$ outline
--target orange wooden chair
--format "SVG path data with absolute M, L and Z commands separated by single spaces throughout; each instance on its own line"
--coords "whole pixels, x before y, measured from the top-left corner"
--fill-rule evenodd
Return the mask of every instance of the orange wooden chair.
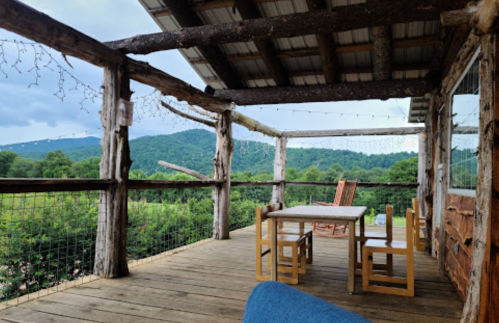
M 307 263 L 311 264 L 313 261 L 313 235 L 311 229 L 305 229 L 305 222 L 299 222 L 299 228 L 284 228 L 284 221 L 278 221 L 278 234 L 289 235 L 299 235 L 305 237 L 306 243 Z M 279 249 L 279 261 L 291 261 L 291 258 L 283 256 L 283 249 L 281 246 Z M 273 211 L 283 210 L 284 206 L 282 202 L 280 202 L 272 205 Z
M 278 272 L 291 274 L 291 277 L 279 275 L 278 280 L 279 281 L 290 284 L 298 284 L 299 280 L 299 274 L 306 274 L 306 237 L 299 235 L 294 235 L 278 234 L 277 238 L 278 248 L 291 248 L 292 254 L 291 263 L 278 264 Z M 262 258 L 268 255 L 272 252 L 270 248 L 270 235 L 271 234 L 263 235 L 262 222 L 268 218 L 267 214 L 273 211 L 273 207 L 270 205 L 256 208 L 256 280 L 263 281 L 271 280 L 270 274 L 266 275 L 262 274 Z M 270 232 L 270 223 L 267 221 L 268 231 Z M 262 251 L 263 246 L 267 248 L 265 251 Z M 268 264 L 270 270 L 270 260 Z
M 406 209 L 406 241 L 384 240 L 378 240 L 370 239 L 364 244 L 362 256 L 363 286 L 364 291 L 369 291 L 389 294 L 414 297 L 414 264 L 413 243 L 414 235 L 413 231 L 414 227 L 414 218 L 415 212 L 411 209 Z M 395 277 L 392 273 L 388 275 L 382 275 L 374 273 L 373 262 L 373 253 L 388 254 L 392 254 L 405 255 L 407 259 L 407 273 L 406 277 Z M 371 284 L 371 282 L 389 283 L 406 285 L 405 288 L 387 286 L 381 285 Z
M 314 202 L 314 205 L 323 206 L 351 206 L 355 195 L 358 179 L 354 182 L 348 182 L 346 177 L 343 182 L 340 178 L 338 183 L 334 201 L 333 203 L 318 202 Z M 336 224 L 338 223 L 331 224 L 317 223 L 313 223 L 313 232 L 321 236 L 328 237 L 343 237 L 347 236 L 346 232 L 347 226 L 346 224 Z
M 426 244 L 425 239 L 421 237 L 421 230 L 425 230 L 426 226 L 426 220 L 425 218 L 420 216 L 419 207 L 419 201 L 417 198 L 413 198 L 412 201 L 413 210 L 415 211 L 414 224 L 414 244 L 416 248 L 416 250 L 421 251 L 425 251 L 426 249 Z

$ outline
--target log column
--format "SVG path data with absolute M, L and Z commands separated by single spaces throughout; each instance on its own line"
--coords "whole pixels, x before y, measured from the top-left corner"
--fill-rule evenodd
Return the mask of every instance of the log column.
M 275 151 L 274 172 L 274 181 L 285 181 L 285 176 L 287 157 L 286 155 L 287 151 L 287 145 L 288 137 L 281 137 L 276 139 Z M 273 187 L 272 204 L 281 202 L 284 203 L 285 183 L 283 182 L 278 185 L 274 185 Z
M 227 110 L 219 115 L 216 125 L 216 133 L 217 137 L 216 148 L 216 153 L 213 159 L 214 167 L 214 180 L 225 180 L 224 184 L 214 188 L 213 194 L 214 212 L 214 239 L 229 239 L 230 223 L 229 213 L 230 209 L 230 189 L 231 185 L 230 181 L 232 154 L 234 148 L 234 144 L 232 136 L 232 124 L 231 111 Z
M 429 216 L 428 207 L 425 201 L 425 197 L 429 194 L 429 188 L 427 172 L 428 156 L 428 136 L 427 132 L 421 132 L 419 135 L 419 142 L 418 165 L 418 178 L 419 186 L 417 191 L 417 195 L 419 202 L 419 212 L 420 216 L 426 218 L 426 230 L 424 231 L 426 248 L 425 248 L 428 253 L 431 253 L 431 234 L 429 230 L 429 226 L 428 221 Z
M 107 191 L 101 191 L 99 209 L 94 273 L 103 278 L 116 278 L 129 275 L 126 256 L 126 239 L 128 218 L 127 209 L 127 183 L 129 171 L 131 164 L 128 137 L 128 127 L 119 125 L 120 114 L 119 103 L 121 98 L 129 101 L 131 94 L 128 73 L 125 66 L 112 66 L 104 69 L 104 82 L 103 105 L 101 113 L 101 120 L 103 128 L 103 138 L 101 142 L 102 152 L 102 157 L 100 165 L 100 179 L 116 179 L 118 184 L 111 186 Z
M 473 254 L 467 296 L 461 321 L 466 323 L 485 322 L 496 322 L 499 315 L 499 310 L 497 304 L 499 304 L 499 100 L 498 96 L 499 90 L 499 83 L 497 79 L 499 75 L 498 65 L 499 61 L 496 54 L 499 49 L 494 36 L 487 35 L 482 37 L 481 44 L 480 87 L 480 127 L 479 133 L 480 137 L 476 194 L 476 211 L 474 223 L 473 242 Z

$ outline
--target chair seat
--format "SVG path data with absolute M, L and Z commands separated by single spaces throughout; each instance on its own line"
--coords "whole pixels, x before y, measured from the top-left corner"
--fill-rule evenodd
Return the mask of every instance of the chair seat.
M 387 234 L 382 232 L 365 232 L 364 234 L 364 238 L 369 239 L 387 239 Z M 360 236 L 360 232 L 356 232 L 356 238 L 359 238 Z
M 280 228 L 282 229 L 278 229 L 278 234 L 288 234 L 295 235 L 299 234 L 300 235 L 307 235 L 312 234 L 312 230 L 310 229 L 303 229 L 303 230 L 299 228 Z
M 283 234 L 279 234 L 278 233 L 277 238 L 278 243 L 282 243 L 281 242 L 285 243 L 304 242 L 305 242 L 305 238 L 304 236 L 294 235 Z M 270 236 L 268 235 L 266 235 L 262 237 L 262 242 L 270 244 Z
M 369 240 L 365 243 L 364 247 L 373 248 L 380 248 L 395 249 L 399 249 L 403 250 L 407 249 L 407 245 L 406 241 L 391 241 L 389 242 L 385 240 Z

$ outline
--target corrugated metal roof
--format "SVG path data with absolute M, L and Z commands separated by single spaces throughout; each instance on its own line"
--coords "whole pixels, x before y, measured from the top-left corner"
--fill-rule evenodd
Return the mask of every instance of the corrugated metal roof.
M 289 77 L 293 85 L 305 85 L 324 84 L 325 80 L 322 74 L 322 61 L 317 52 L 305 57 L 291 57 L 281 58 L 281 62 L 289 72 Z M 273 79 L 269 78 L 269 72 L 264 62 L 258 56 L 251 60 L 230 61 L 231 65 L 247 87 L 263 87 L 276 85 Z M 401 24 L 394 24 L 392 28 L 393 40 L 401 40 L 435 35 L 438 31 L 439 21 L 426 21 Z M 263 18 L 304 12 L 308 11 L 306 0 L 281 0 L 281 1 L 257 3 L 257 6 Z M 419 47 L 395 48 L 393 52 L 393 61 L 395 66 L 415 64 L 430 63 L 432 54 L 432 46 L 428 45 Z M 318 49 L 318 44 L 315 35 L 307 35 L 298 37 L 273 39 L 277 52 L 307 49 Z M 372 51 L 358 51 L 356 52 L 337 52 L 337 58 L 341 69 L 371 67 L 373 63 Z M 332 35 L 336 46 L 345 46 L 371 44 L 371 31 L 367 28 L 334 33 Z M 231 7 L 227 7 L 196 12 L 204 24 L 217 24 L 243 20 L 238 12 L 234 13 Z M 219 46 L 222 52 L 229 57 L 258 55 L 258 50 L 253 42 L 224 44 Z M 215 89 L 221 89 L 226 87 L 213 70 L 208 63 L 202 64 L 198 63 L 191 65 L 202 78 Z M 393 71 L 393 79 L 418 78 L 424 77 L 428 70 L 419 65 L 415 65 L 416 70 Z M 162 30 L 169 31 L 181 28 L 172 15 L 165 15 L 156 17 L 152 15 Z M 339 81 L 346 82 L 373 81 L 372 73 L 364 71 L 358 73 L 342 74 Z M 161 0 L 139 0 L 149 12 L 159 9 L 166 9 Z M 196 48 L 179 50 L 188 61 L 203 60 L 202 56 Z M 350 5 L 367 2 L 363 0 L 329 0 L 329 6 L 334 7 Z M 191 5 L 207 2 L 203 0 L 188 0 Z

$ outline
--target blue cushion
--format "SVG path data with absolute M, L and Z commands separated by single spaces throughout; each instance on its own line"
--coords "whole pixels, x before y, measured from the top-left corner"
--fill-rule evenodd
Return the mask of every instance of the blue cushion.
M 328 323 L 332 322 L 339 323 L 366 323 L 370 321 L 356 314 L 346 310 L 313 296 L 291 287 L 285 284 L 273 281 L 269 281 L 260 284 L 253 290 L 247 303 L 243 319 L 243 323 L 262 323 L 267 322 L 278 323 L 282 322 L 289 323 L 299 322 Z

